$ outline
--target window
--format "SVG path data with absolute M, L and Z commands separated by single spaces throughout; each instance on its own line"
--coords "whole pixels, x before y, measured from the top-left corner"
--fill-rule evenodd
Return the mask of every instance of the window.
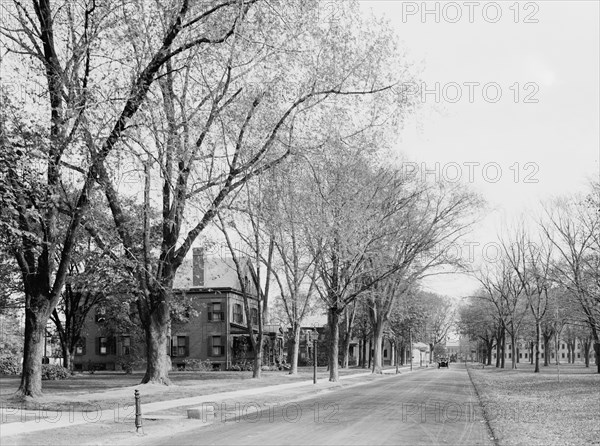
M 98 353 L 101 355 L 107 355 L 108 353 L 108 338 L 104 337 L 100 337 L 99 340 L 99 349 Z
M 387 358 L 388 356 L 388 350 L 386 349 L 384 349 L 384 358 Z
M 122 339 L 122 355 L 130 355 L 131 353 L 131 341 L 130 336 L 123 336 Z
M 544 353 L 541 353 L 541 357 L 543 360 L 544 356 Z
M 224 320 L 224 316 L 220 302 L 214 302 L 209 304 L 208 320 L 211 321 L 222 321 Z
M 117 352 L 117 347 L 116 338 L 112 337 L 96 337 L 96 355 L 115 355 Z
M 258 325 L 258 309 L 254 308 L 251 308 L 251 312 L 252 324 L 254 325 Z
M 562 356 L 563 360 L 565 358 L 565 354 L 563 351 Z
M 565 344 L 562 344 L 562 349 L 565 349 Z
M 510 345 L 508 345 L 508 350 L 511 350 L 512 346 Z
M 581 357 L 580 353 L 577 353 L 577 358 L 581 358 Z
M 75 355 L 80 356 L 85 355 L 86 353 L 86 339 L 84 338 L 80 338 L 75 347 Z
M 210 336 L 208 340 L 209 342 L 208 348 L 208 352 L 209 356 L 223 356 L 225 353 L 225 342 L 224 337 L 220 336 Z
M 174 336 L 172 339 L 171 356 L 176 357 L 184 357 L 189 356 L 189 337 L 185 336 Z
M 521 353 L 519 353 L 519 358 L 522 359 L 523 358 L 523 354 Z
M 233 307 L 233 322 L 240 324 L 244 323 L 243 322 L 243 319 L 242 308 L 241 304 L 235 303 Z
M 100 307 L 96 309 L 95 317 L 95 321 L 98 323 L 104 322 L 106 319 L 106 310 L 104 307 Z

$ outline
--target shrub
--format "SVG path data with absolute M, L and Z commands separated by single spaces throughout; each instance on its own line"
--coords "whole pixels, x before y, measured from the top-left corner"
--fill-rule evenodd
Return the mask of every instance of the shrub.
M 61 365 L 55 364 L 42 364 L 42 380 L 61 380 L 69 378 L 70 374 L 69 370 Z
M 231 371 L 253 371 L 253 365 L 251 361 L 243 361 L 232 365 L 228 370 Z
M 6 355 L 0 355 L 0 375 L 19 375 L 21 372 L 21 363 L 20 359 L 13 355 L 8 354 Z
M 203 361 L 198 359 L 184 359 L 184 371 L 213 371 L 213 366 L 211 361 L 207 360 Z
M 136 365 L 136 360 L 128 356 L 123 356 L 118 358 L 117 357 L 116 364 L 127 374 L 132 374 L 133 370 Z

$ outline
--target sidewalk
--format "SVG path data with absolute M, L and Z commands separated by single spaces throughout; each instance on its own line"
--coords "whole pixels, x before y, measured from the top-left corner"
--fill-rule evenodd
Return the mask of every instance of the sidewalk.
M 133 399 L 126 404 L 119 404 L 112 410 L 98 408 L 94 410 L 83 412 L 73 410 L 55 411 L 45 410 L 42 405 L 38 410 L 4 408 L 0 409 L 0 438 L 6 439 L 8 437 L 58 429 L 90 424 L 126 425 L 134 429 L 135 409 Z M 185 419 L 187 415 L 187 409 L 209 404 L 220 406 L 224 401 L 233 400 L 242 400 L 249 397 L 264 396 L 279 398 L 291 397 L 298 400 L 326 391 L 332 391 L 342 383 L 355 378 L 377 376 L 369 372 L 340 376 L 340 382 L 333 383 L 321 378 L 316 385 L 311 380 L 225 392 L 220 392 L 206 395 L 142 404 L 142 413 L 145 420 Z M 395 368 L 384 369 L 384 374 L 395 374 Z M 10 418 L 18 417 L 18 421 L 6 422 Z M 398 369 L 402 372 L 409 370 L 409 366 Z M 94 394 L 90 394 L 90 400 L 93 400 Z M 350 384 L 360 385 L 362 382 Z

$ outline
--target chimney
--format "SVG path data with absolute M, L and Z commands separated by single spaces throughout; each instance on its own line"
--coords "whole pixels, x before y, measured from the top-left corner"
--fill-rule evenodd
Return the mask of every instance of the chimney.
M 193 287 L 204 287 L 204 255 L 203 248 L 193 248 Z

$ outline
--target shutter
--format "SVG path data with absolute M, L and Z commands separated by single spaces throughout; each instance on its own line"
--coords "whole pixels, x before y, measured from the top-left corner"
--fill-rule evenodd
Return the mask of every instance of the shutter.
M 116 354 L 116 341 L 117 341 L 116 337 L 111 337 L 109 338 L 108 339 L 108 352 L 109 354 L 114 355 Z
M 209 322 L 212 321 L 213 318 L 212 315 L 213 314 L 212 311 L 208 311 L 208 320 Z
M 79 339 L 81 340 L 79 341 L 82 347 L 82 356 L 85 355 L 86 355 L 86 347 L 87 341 L 85 337 Z
M 221 355 L 225 355 L 225 353 L 227 346 L 227 337 L 225 336 L 221 336 Z
M 172 354 L 172 341 L 170 336 L 167 336 L 166 348 L 167 352 L 166 351 L 167 356 L 171 356 Z
M 100 337 L 96 337 L 95 340 L 95 344 L 96 355 L 100 355 Z
M 208 357 L 212 357 L 213 356 L 212 347 L 212 337 L 210 334 L 207 339 L 207 355 Z
M 189 355 L 189 336 L 185 336 L 185 356 L 188 357 Z

